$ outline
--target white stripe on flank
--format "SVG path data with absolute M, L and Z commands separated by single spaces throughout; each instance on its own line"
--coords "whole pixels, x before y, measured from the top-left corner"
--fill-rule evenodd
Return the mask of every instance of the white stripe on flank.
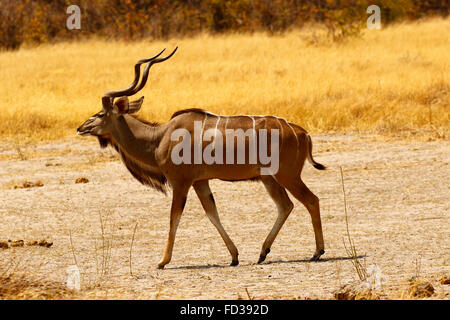
M 219 122 L 220 122 L 221 116 L 218 116 L 218 119 L 216 123 L 215 130 L 217 130 Z
M 230 115 L 225 117 L 269 117 L 266 115 L 246 115 L 242 114 L 240 115 Z
M 203 145 L 202 145 L 204 129 L 205 125 L 208 115 L 205 112 L 205 116 L 202 122 L 202 127 L 199 138 L 200 150 L 203 150 Z M 203 151 L 202 153 L 201 157 L 203 155 Z
M 280 134 L 281 140 L 280 151 L 281 151 L 283 144 L 283 126 L 280 120 L 280 119 L 282 119 L 277 117 L 277 119 L 280 125 Z
M 289 127 L 292 131 L 296 139 L 297 146 L 296 151 L 296 160 L 298 156 L 299 142 L 297 135 L 294 129 L 287 120 L 283 118 L 277 117 L 280 121 L 280 119 L 284 121 Z
M 284 120 L 286 124 L 290 127 L 296 139 L 297 143 L 297 150 L 299 147 L 299 143 L 297 135 L 294 129 L 289 123 L 286 119 L 282 118 L 278 118 Z
M 205 114 L 208 114 L 214 116 L 219 116 L 219 117 L 221 116 L 208 111 L 204 111 Z
M 253 123 L 253 129 L 255 132 L 255 121 L 254 116 L 248 116 L 252 119 Z
M 221 117 L 220 116 L 216 116 L 218 117 L 215 127 L 214 135 L 213 148 L 215 148 L 216 136 L 218 128 L 218 125 L 220 121 Z
M 201 136 L 201 140 L 203 137 L 204 129 L 206 121 L 208 117 L 208 115 L 209 114 L 205 113 L 205 117 L 202 123 L 202 128 L 200 138 Z
M 224 130 L 224 133 L 227 128 L 227 126 L 229 118 L 234 117 L 248 117 L 252 119 L 253 123 L 253 129 L 255 130 L 256 125 L 255 122 L 255 117 L 262 117 L 264 118 L 269 117 L 273 117 L 277 119 L 280 125 L 280 134 L 282 138 L 283 136 L 283 126 L 281 121 L 279 120 L 283 120 L 289 128 L 290 128 L 296 139 L 297 145 L 297 151 L 298 153 L 299 143 L 298 137 L 294 129 L 290 123 L 285 119 L 280 117 L 275 116 L 261 115 L 232 115 L 230 116 L 225 116 L 226 118 L 226 122 Z M 281 147 L 283 143 L 283 138 L 281 141 Z

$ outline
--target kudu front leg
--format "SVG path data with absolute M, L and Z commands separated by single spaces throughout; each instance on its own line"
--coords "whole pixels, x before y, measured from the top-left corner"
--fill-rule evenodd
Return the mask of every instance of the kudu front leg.
M 185 205 L 187 198 L 187 194 L 190 187 L 184 187 L 180 188 L 174 188 L 171 208 L 170 219 L 170 226 L 168 238 L 166 248 L 162 260 L 158 264 L 158 269 L 163 269 L 165 265 L 169 263 L 171 260 L 175 238 L 178 225 Z
M 218 214 L 213 195 L 210 189 L 208 181 L 201 181 L 194 183 L 193 187 L 208 217 L 212 223 L 216 228 L 221 236 L 227 247 L 231 255 L 232 259 L 231 266 L 235 266 L 239 264 L 238 257 L 238 251 L 236 247 L 230 238 L 222 225 Z

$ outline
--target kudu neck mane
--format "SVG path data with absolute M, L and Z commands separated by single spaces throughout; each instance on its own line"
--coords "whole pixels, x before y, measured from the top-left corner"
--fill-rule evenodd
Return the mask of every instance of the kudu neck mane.
M 132 175 L 140 182 L 145 185 L 147 185 L 165 194 L 167 193 L 168 182 L 165 176 L 158 170 L 152 170 L 148 167 L 144 166 L 141 162 L 134 159 L 127 154 L 122 146 L 116 141 L 114 139 L 102 137 L 98 137 L 99 142 L 101 147 L 104 148 L 110 145 L 118 152 L 123 162 Z M 131 116 L 142 124 L 150 127 L 156 129 L 161 125 L 157 122 L 150 122 L 135 115 L 129 115 Z M 189 112 L 204 113 L 209 113 L 203 109 L 193 108 L 189 109 L 179 110 L 172 115 L 171 119 L 181 114 Z
M 151 122 L 141 118 L 138 116 L 134 114 L 133 115 L 129 115 L 131 116 L 137 120 L 144 124 L 152 127 L 156 127 L 160 126 L 160 123 L 156 122 Z
M 142 162 L 132 158 L 125 151 L 123 146 L 122 146 L 115 140 L 110 138 L 98 137 L 99 142 L 101 147 L 104 148 L 110 145 L 118 152 L 122 161 L 126 167 L 133 176 L 135 178 L 144 185 L 150 186 L 156 190 L 166 194 L 168 185 L 166 177 L 156 168 L 153 169 L 149 167 L 144 165 Z M 144 125 L 155 128 L 159 126 L 160 124 L 156 122 L 151 122 L 141 119 L 134 115 L 131 116 Z

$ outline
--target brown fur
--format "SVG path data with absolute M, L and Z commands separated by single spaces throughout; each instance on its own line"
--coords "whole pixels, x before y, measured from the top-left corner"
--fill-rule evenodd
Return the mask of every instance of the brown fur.
M 191 112 L 199 114 L 204 114 L 209 113 L 209 112 L 203 109 L 197 108 L 189 108 L 185 109 L 179 110 L 172 114 L 171 118 L 169 119 L 172 119 L 179 115 Z
M 151 171 L 139 165 L 139 163 L 135 161 L 131 158 L 127 156 L 125 152 L 123 152 L 118 144 L 113 143 L 111 139 L 104 138 L 102 137 L 98 137 L 101 147 L 105 147 L 110 144 L 119 154 L 123 163 L 135 179 L 136 179 L 141 183 L 150 187 L 167 195 L 167 188 L 169 185 L 166 178 L 163 174 Z M 140 121 L 147 123 L 141 120 Z
M 153 172 L 139 165 L 140 164 L 129 157 L 118 147 L 118 151 L 120 155 L 122 160 L 126 167 L 133 176 L 135 178 L 141 183 L 145 185 L 149 186 L 162 193 L 167 194 L 167 180 L 165 176 L 161 173 Z
M 161 124 L 157 122 L 151 122 L 141 118 L 139 116 L 132 114 L 134 115 L 130 115 L 133 117 L 143 123 L 150 126 L 155 127 L 159 126 Z

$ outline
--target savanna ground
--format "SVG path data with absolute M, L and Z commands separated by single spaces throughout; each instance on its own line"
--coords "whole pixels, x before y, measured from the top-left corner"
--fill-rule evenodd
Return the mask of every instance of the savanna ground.
M 4 142 L 0 147 L 0 240 L 46 240 L 54 243 L 50 248 L 26 245 L 0 249 L 0 277 L 23 285 L 23 289 L 9 295 L 13 298 L 210 298 L 332 298 L 335 289 L 358 278 L 343 242 L 347 235 L 339 165 L 343 167 L 346 191 L 349 228 L 361 262 L 367 266 L 376 265 L 381 269 L 381 298 L 411 298 L 406 289 L 413 278 L 431 281 L 436 291 L 430 298 L 449 299 L 450 291 L 440 280 L 450 274 L 449 158 L 450 152 L 448 138 L 449 116 L 450 61 L 448 53 L 450 20 L 435 19 L 429 21 L 397 25 L 336 44 L 328 43 L 319 29 L 311 28 L 277 36 L 255 35 L 201 36 L 190 39 L 174 39 L 167 42 L 107 42 L 94 40 L 77 43 L 64 43 L 0 53 L 0 106 L 1 136 Z M 156 265 L 162 255 L 168 231 L 170 198 L 138 185 L 110 149 L 101 150 L 94 139 L 73 137 L 76 127 L 100 108 L 100 97 L 106 90 L 124 87 L 131 81 L 133 64 L 139 59 L 178 44 L 180 48 L 172 60 L 152 68 L 149 83 L 141 94 L 146 96 L 141 116 L 149 120 L 166 121 L 172 112 L 184 107 L 200 107 L 222 114 L 276 114 L 301 125 L 312 133 L 316 160 L 328 166 L 329 170 L 319 172 L 306 163 L 302 179 L 320 197 L 326 250 L 321 262 L 308 262 L 314 250 L 313 231 L 307 211 L 298 203 L 277 238 L 265 263 L 256 265 L 260 248 L 276 217 L 276 208 L 260 183 L 249 182 L 231 183 L 213 181 L 211 185 L 224 226 L 240 251 L 240 266 L 229 268 L 230 257 L 219 235 L 207 218 L 194 194 L 190 193 L 177 235 L 172 262 L 163 270 L 157 270 Z M 64 289 L 67 267 L 76 264 L 82 270 L 82 291 L 73 293 Z M 27 181 L 43 186 L 20 188 Z M 88 178 L 88 183 L 74 183 L 80 177 Z
M 314 236 L 308 213 L 298 202 L 275 242 L 266 262 L 260 265 L 256 264 L 261 246 L 276 217 L 276 208 L 262 184 L 254 182 L 229 183 L 217 181 L 211 183 L 223 224 L 240 250 L 240 266 L 229 268 L 230 256 L 219 235 L 207 218 L 196 195 L 191 191 L 179 228 L 172 262 L 163 270 L 155 269 L 164 249 L 168 230 L 170 198 L 145 188 L 133 179 L 111 150 L 100 150 L 95 140 L 69 139 L 56 143 L 25 147 L 21 152 L 25 160 L 19 160 L 13 145 L 2 149 L 0 213 L 2 218 L 0 233 L 3 239 L 31 241 L 44 239 L 54 243 L 50 248 L 26 246 L 0 250 L 1 263 L 19 263 L 16 273 L 26 272 L 27 277 L 43 283 L 61 283 L 66 281 L 66 268 L 77 263 L 83 274 L 81 297 L 97 298 L 193 298 L 247 298 L 246 288 L 253 298 L 332 298 L 333 291 L 358 277 L 343 243 L 347 236 L 339 166 L 343 167 L 348 206 L 348 217 L 350 233 L 365 266 L 376 264 L 381 270 L 382 292 L 385 299 L 407 297 L 408 280 L 415 277 L 431 281 L 436 290 L 434 298 L 450 298 L 450 286 L 440 284 L 439 280 L 450 272 L 450 243 L 449 190 L 447 182 L 450 178 L 448 142 L 438 141 L 425 142 L 397 141 L 369 137 L 313 135 L 316 159 L 330 166 L 328 171 L 318 171 L 306 164 L 303 176 L 305 182 L 321 199 L 322 219 L 327 250 L 321 262 L 308 262 L 314 251 Z M 31 188 L 16 188 L 24 181 L 41 182 L 44 186 Z M 74 183 L 80 177 L 88 178 L 88 183 Z

